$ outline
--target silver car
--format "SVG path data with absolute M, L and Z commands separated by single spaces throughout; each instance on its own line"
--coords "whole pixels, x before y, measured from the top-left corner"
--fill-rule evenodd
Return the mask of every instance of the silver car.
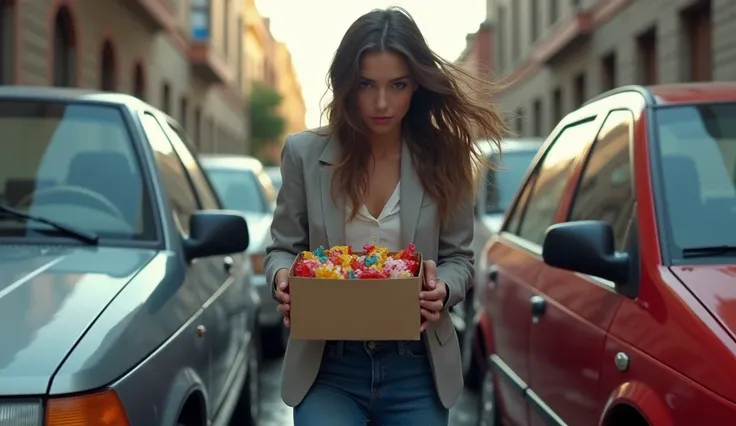
M 253 283 L 259 294 L 259 326 L 262 331 L 262 346 L 266 355 L 273 356 L 279 355 L 284 351 L 288 336 L 288 329 L 282 326 L 281 314 L 276 311 L 276 303 L 271 296 L 270 286 L 266 282 L 263 267 L 266 246 L 271 242 L 270 229 L 276 198 L 276 191 L 261 162 L 255 157 L 227 155 L 201 155 L 200 160 L 213 186 L 226 209 L 241 211 L 248 219 L 251 243 L 247 252 L 253 272 Z
M 241 214 L 223 210 L 187 144 L 181 126 L 162 112 L 132 96 L 80 90 L 0 86 L 0 289 L 0 425 L 29 426 L 94 425 L 127 426 L 156 426 L 221 424 L 255 425 L 258 406 L 259 345 L 254 336 L 256 309 L 242 254 L 249 244 L 248 225 Z

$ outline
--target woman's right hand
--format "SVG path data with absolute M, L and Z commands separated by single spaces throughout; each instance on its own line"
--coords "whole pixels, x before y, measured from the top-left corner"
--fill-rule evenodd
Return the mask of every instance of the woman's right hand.
M 286 327 L 290 327 L 290 299 L 288 283 L 288 269 L 280 269 L 276 274 L 275 280 L 276 284 L 276 291 L 275 293 L 276 297 L 280 303 L 277 310 L 283 314 L 283 322 Z

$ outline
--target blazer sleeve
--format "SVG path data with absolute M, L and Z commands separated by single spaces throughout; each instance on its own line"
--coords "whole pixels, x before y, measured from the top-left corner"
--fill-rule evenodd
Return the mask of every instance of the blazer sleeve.
M 447 284 L 448 295 L 445 308 L 449 308 L 463 301 L 468 290 L 474 285 L 474 252 L 471 247 L 473 238 L 475 221 L 474 210 L 474 205 L 472 201 L 464 203 L 461 209 L 446 223 L 441 225 L 438 250 L 437 278 Z
M 264 265 L 266 278 L 271 288 L 272 295 L 275 299 L 275 278 L 277 271 L 284 268 L 289 269 L 300 252 L 309 249 L 309 236 L 306 197 L 302 163 L 294 154 L 292 145 L 291 136 L 288 136 L 281 153 L 281 165 L 282 185 L 278 193 L 276 205 L 270 230 L 272 241 L 267 247 Z

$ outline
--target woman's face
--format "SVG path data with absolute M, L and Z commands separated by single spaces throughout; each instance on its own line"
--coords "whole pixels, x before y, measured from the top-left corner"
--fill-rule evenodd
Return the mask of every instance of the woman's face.
M 358 108 L 362 118 L 372 133 L 378 135 L 389 133 L 397 129 L 409 109 L 412 96 L 416 87 L 405 59 L 399 54 L 384 51 L 364 54 L 361 61 L 359 88 L 357 96 Z

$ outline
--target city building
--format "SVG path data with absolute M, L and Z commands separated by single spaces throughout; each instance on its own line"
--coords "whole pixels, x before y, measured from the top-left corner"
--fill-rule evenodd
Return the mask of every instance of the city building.
M 493 72 L 503 85 L 503 90 L 495 96 L 494 101 L 518 118 L 512 126 L 518 133 L 528 136 L 546 136 L 561 117 L 595 95 L 615 87 L 631 84 L 653 84 L 691 81 L 736 80 L 736 30 L 736 1 L 730 0 L 488 0 L 487 20 L 492 23 L 494 33 L 493 56 Z
M 275 79 L 273 65 L 274 42 L 269 27 L 269 20 L 261 16 L 255 4 L 255 0 L 245 0 L 245 26 L 243 34 L 244 44 L 244 51 L 246 67 L 244 75 L 244 86 L 247 94 L 251 92 L 250 91 L 254 82 L 261 82 L 269 85 L 273 84 Z
M 243 153 L 248 151 L 247 105 L 243 84 L 244 60 L 241 31 L 244 13 L 241 0 L 1 0 L 0 5 L 0 84 L 45 85 L 76 87 L 131 93 L 166 111 L 184 126 L 200 151 Z
M 284 136 L 301 131 L 305 129 L 306 106 L 303 97 L 301 85 L 299 81 L 292 62 L 291 53 L 283 42 L 276 42 L 274 46 L 274 56 L 275 88 L 282 97 L 279 112 L 286 122 Z

